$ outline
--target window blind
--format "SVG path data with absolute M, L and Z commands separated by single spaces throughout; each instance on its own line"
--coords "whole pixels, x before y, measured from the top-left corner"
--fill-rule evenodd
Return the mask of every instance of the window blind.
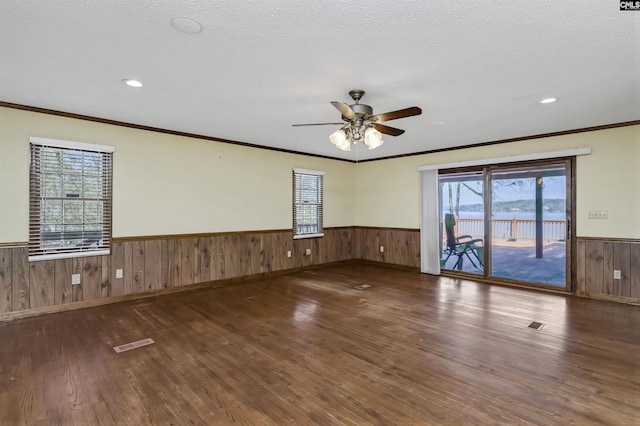
M 294 238 L 306 238 L 323 236 L 323 176 L 325 172 L 301 169 L 293 169 L 293 232 Z
M 83 144 L 60 141 L 32 138 L 30 148 L 29 256 L 29 260 L 38 260 L 104 254 L 108 254 L 111 240 L 112 208 L 112 164 L 113 148 Z

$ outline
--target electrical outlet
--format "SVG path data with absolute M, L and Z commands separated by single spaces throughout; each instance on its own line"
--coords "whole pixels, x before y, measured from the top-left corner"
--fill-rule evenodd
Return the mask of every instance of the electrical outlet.
M 79 285 L 81 282 L 81 275 L 79 274 L 72 274 L 71 279 L 71 284 L 74 285 Z
M 289 259 L 292 255 L 292 254 L 291 250 L 288 250 L 287 252 L 287 256 Z
M 613 278 L 616 279 L 621 279 L 621 271 L 619 270 L 614 270 L 613 273 Z
M 589 213 L 589 218 L 592 219 L 608 219 L 608 210 L 590 210 Z
M 311 255 L 311 249 L 309 248 L 307 248 L 305 253 L 307 256 Z
M 384 246 L 380 245 L 380 252 L 383 253 L 384 253 Z
M 122 279 L 123 277 L 123 269 L 116 269 L 115 279 Z

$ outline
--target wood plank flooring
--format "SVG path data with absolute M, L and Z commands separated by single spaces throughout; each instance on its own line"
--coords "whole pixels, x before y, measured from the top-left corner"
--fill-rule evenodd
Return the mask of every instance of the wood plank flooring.
M 84 425 L 293 424 L 640 424 L 640 307 L 481 284 L 368 265 L 343 265 L 136 301 L 0 323 L 0 425 L 45 424 Z M 157 343 L 118 354 L 111 347 L 150 337 Z M 531 321 L 545 323 L 540 332 L 526 327 Z M 366 291 L 353 289 L 358 284 L 372 284 Z

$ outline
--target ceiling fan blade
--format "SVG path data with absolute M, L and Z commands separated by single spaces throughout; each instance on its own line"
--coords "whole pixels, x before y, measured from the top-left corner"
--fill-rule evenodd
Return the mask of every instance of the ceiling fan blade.
M 420 115 L 422 112 L 421 108 L 417 107 L 410 107 L 404 109 L 383 113 L 375 115 L 371 118 L 381 122 L 384 121 L 388 121 L 408 117 L 418 115 Z
M 339 122 L 341 123 L 320 123 L 302 124 L 295 124 L 291 125 L 294 127 L 307 126 L 311 126 L 330 125 L 342 125 L 346 124 L 343 122 Z
M 350 120 L 356 120 L 359 118 L 358 117 L 354 112 L 349 105 L 335 101 L 332 101 L 331 104 L 337 109 L 341 112 L 342 116 Z
M 404 133 L 406 131 L 404 130 L 403 130 L 384 125 L 376 123 L 373 123 L 373 127 L 380 132 L 386 134 L 393 136 L 398 136 Z

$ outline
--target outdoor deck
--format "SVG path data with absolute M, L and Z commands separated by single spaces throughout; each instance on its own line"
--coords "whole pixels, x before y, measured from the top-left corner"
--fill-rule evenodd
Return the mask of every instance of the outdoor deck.
M 491 276 L 495 277 L 512 279 L 560 286 L 564 288 L 566 280 L 565 266 L 566 262 L 566 247 L 564 242 L 544 243 L 543 258 L 537 259 L 535 253 L 535 242 L 516 242 L 500 241 L 493 245 Z M 461 271 L 471 273 L 482 274 L 483 270 L 474 268 L 465 257 Z M 452 256 L 447 262 L 443 269 L 453 269 L 458 257 Z

